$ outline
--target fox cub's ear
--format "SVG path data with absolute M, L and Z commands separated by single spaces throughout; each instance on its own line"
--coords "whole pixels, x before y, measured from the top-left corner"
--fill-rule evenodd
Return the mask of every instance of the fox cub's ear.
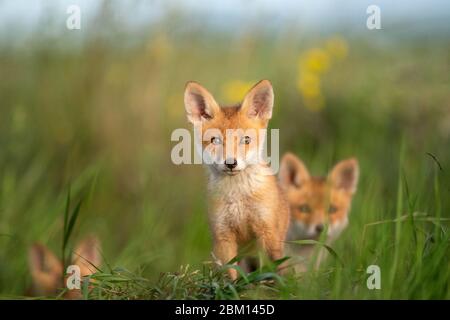
M 62 278 L 63 267 L 61 261 L 44 245 L 36 243 L 29 248 L 28 257 L 28 262 L 34 286 L 38 293 L 46 295 L 54 293 L 60 286 L 60 282 Z
M 336 164 L 332 170 L 329 175 L 329 180 L 335 188 L 342 189 L 352 194 L 356 192 L 359 175 L 359 167 L 358 162 L 356 158 L 349 158 L 351 159 L 344 160 Z
M 269 120 L 272 116 L 272 112 L 274 101 L 274 94 L 272 86 L 269 80 L 262 80 L 255 85 L 246 95 L 244 99 L 242 104 L 242 108 L 243 112 L 246 112 L 247 116 L 251 118 L 259 118 L 265 120 Z
M 73 263 L 79 266 L 81 275 L 84 276 L 92 274 L 96 272 L 96 267 L 99 268 L 102 261 L 100 253 L 100 242 L 96 237 L 91 235 L 79 242 L 74 251 L 72 258 Z
M 194 124 L 199 122 L 203 120 L 208 120 L 213 118 L 216 113 L 220 110 L 219 106 L 212 96 L 204 87 L 197 83 L 191 81 L 186 84 L 184 96 L 184 100 L 187 117 L 190 122 Z
M 300 188 L 310 177 L 309 173 L 306 167 L 300 159 L 291 153 L 286 153 L 283 157 L 281 163 L 279 176 L 281 185 L 285 187 L 291 187 Z

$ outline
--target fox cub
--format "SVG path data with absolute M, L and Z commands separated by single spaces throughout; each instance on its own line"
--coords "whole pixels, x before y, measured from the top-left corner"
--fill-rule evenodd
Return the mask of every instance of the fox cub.
M 282 185 L 286 191 L 291 210 L 291 222 L 286 240 L 303 240 L 307 239 L 318 240 L 326 228 L 327 232 L 325 239 L 328 244 L 335 240 L 346 227 L 348 223 L 348 219 L 352 198 L 356 191 L 359 174 L 359 168 L 358 161 L 354 158 L 347 159 L 336 164 L 327 177 L 314 177 L 309 174 L 308 170 L 301 160 L 291 153 L 287 153 L 282 158 L 279 177 Z M 314 251 L 314 245 L 301 245 L 289 244 L 289 254 L 304 260 L 295 267 L 299 271 L 305 271 Z M 325 251 L 320 249 L 315 267 L 317 268 L 324 257 Z
M 53 252 L 49 250 L 46 246 L 36 243 L 30 247 L 28 255 L 28 261 L 32 279 L 32 286 L 27 290 L 26 294 L 30 296 L 57 296 L 65 286 L 66 277 L 63 278 L 63 262 L 55 256 Z M 78 243 L 72 256 L 71 264 L 76 265 L 80 268 L 80 277 L 91 275 L 97 271 L 94 266 L 99 267 L 101 263 L 101 257 L 99 252 L 100 248 L 98 239 L 94 236 L 89 236 Z M 69 299 L 79 299 L 82 297 L 79 289 L 68 290 L 62 298 Z
M 219 264 L 226 264 L 238 254 L 238 249 L 255 240 L 271 259 L 275 260 L 284 257 L 284 242 L 289 222 L 289 207 L 276 177 L 268 165 L 262 159 L 264 141 L 259 134 L 252 134 L 266 128 L 272 115 L 274 95 L 270 81 L 264 80 L 256 84 L 246 95 L 241 104 L 227 107 L 220 106 L 206 89 L 196 82 L 190 82 L 186 85 L 184 100 L 188 120 L 194 125 L 194 132 L 201 132 L 200 136 L 195 137 L 197 149 L 202 154 L 209 173 L 209 220 L 213 238 L 213 252 Z M 229 269 L 229 274 L 232 279 L 237 279 L 237 270 Z

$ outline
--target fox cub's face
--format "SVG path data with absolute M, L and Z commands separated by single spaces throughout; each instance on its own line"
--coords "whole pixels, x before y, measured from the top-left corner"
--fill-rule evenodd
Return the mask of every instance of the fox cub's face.
M 193 124 L 196 134 L 194 138 L 197 150 L 203 155 L 203 161 L 209 165 L 217 174 L 235 175 L 250 165 L 258 163 L 262 156 L 264 141 L 264 131 L 272 114 L 274 96 L 272 87 L 269 81 L 263 80 L 258 83 L 248 92 L 240 105 L 228 107 L 221 107 L 209 92 L 199 84 L 195 82 L 189 82 L 186 87 L 184 99 L 188 120 Z
M 327 177 L 312 177 L 301 160 L 294 155 L 288 153 L 282 159 L 280 171 L 280 179 L 281 183 L 286 190 L 288 199 L 291 209 L 291 224 L 289 234 L 290 240 L 307 239 L 318 239 L 327 224 L 328 228 L 327 239 L 334 240 L 347 225 L 348 221 L 348 214 L 350 209 L 352 197 L 356 190 L 359 172 L 358 161 L 353 158 L 342 161 L 335 165 Z

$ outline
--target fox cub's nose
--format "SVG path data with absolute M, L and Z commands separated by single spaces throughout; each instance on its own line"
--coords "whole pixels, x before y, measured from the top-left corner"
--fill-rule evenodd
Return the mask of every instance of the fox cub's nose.
M 229 158 L 225 160 L 225 164 L 230 170 L 234 169 L 237 165 L 237 160 L 233 158 Z
M 317 234 L 319 234 L 323 231 L 324 227 L 324 226 L 323 224 L 319 224 L 315 227 Z

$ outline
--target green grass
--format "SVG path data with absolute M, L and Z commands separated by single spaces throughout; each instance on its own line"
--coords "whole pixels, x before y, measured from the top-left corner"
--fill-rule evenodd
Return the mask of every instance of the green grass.
M 288 32 L 271 37 L 256 33 L 235 38 L 196 30 L 185 30 L 182 37 L 166 22 L 165 28 L 145 34 L 132 45 L 120 47 L 100 36 L 75 50 L 67 50 L 71 38 L 44 38 L 30 42 L 27 51 L 0 46 L 0 70 L 9 77 L 0 83 L 0 294 L 4 297 L 22 297 L 31 280 L 27 265 L 27 249 L 34 241 L 41 241 L 66 260 L 75 242 L 86 234 L 96 233 L 101 241 L 105 263 L 93 277 L 97 282 L 93 291 L 84 290 L 87 298 L 116 299 L 226 299 L 249 298 L 306 299 L 450 299 L 450 173 L 450 156 L 449 43 L 424 41 L 419 44 L 401 40 L 390 46 L 371 44 L 361 39 L 348 40 L 349 53 L 346 59 L 335 62 L 327 73 L 321 76 L 321 89 L 326 103 L 320 111 L 308 110 L 297 88 L 299 55 L 311 48 L 324 46 L 325 38 L 298 38 Z M 225 272 L 210 263 L 211 242 L 206 215 L 206 178 L 201 166 L 174 166 L 170 160 L 170 134 L 174 128 L 189 127 L 184 116 L 183 91 L 185 81 L 196 80 L 205 85 L 224 103 L 230 103 L 222 87 L 231 80 L 255 81 L 269 78 L 274 84 L 276 103 L 270 127 L 280 129 L 281 153 L 289 150 L 299 155 L 315 175 L 324 174 L 336 161 L 351 156 L 358 157 L 361 168 L 359 186 L 353 203 L 349 227 L 331 247 L 333 252 L 320 270 L 298 275 L 277 276 L 271 265 L 233 283 L 226 279 Z M 381 290 L 368 290 L 366 268 L 373 264 L 381 266 Z

